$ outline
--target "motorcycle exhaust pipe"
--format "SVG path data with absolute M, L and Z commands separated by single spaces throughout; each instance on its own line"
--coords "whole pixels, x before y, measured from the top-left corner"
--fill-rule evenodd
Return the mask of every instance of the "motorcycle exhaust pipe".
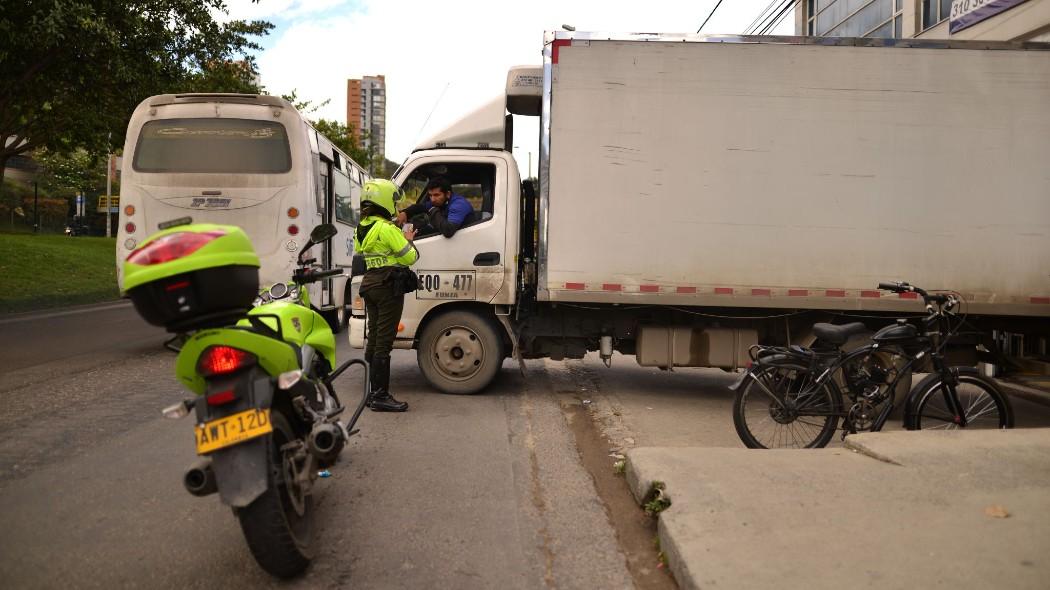
M 310 433 L 307 439 L 307 445 L 310 452 L 318 459 L 323 462 L 329 462 L 335 458 L 342 449 L 344 442 L 342 432 L 338 426 L 330 423 L 323 423 L 315 426 Z
M 184 476 L 183 482 L 186 489 L 192 494 L 196 496 L 206 496 L 217 492 L 217 486 L 210 459 L 206 459 L 200 461 L 188 470 Z

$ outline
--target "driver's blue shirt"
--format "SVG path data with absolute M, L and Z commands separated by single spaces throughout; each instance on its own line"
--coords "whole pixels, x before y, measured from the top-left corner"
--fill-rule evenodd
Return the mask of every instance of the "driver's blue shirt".
M 449 223 L 459 226 L 473 220 L 474 209 L 468 200 L 461 195 L 454 193 L 453 192 L 446 206 L 446 218 Z M 422 203 L 427 213 L 435 206 L 430 200 L 428 195 Z

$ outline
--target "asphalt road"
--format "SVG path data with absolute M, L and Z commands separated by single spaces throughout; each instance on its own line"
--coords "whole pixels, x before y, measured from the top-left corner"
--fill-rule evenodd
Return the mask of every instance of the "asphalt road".
M 609 477 L 617 453 L 635 446 L 740 446 L 730 418 L 732 376 L 718 370 L 688 369 L 666 372 L 638 366 L 631 357 L 615 356 L 610 370 L 592 355 L 581 361 L 530 361 L 525 376 L 509 361 L 491 391 L 477 397 L 433 394 L 420 375 L 412 351 L 395 351 L 392 375 L 396 395 L 412 405 L 404 415 L 366 412 L 333 475 L 317 487 L 316 558 L 305 576 L 288 584 L 275 582 L 255 566 L 233 515 L 215 497 L 195 498 L 181 488 L 182 472 L 195 461 L 190 420 L 164 420 L 158 410 L 185 396 L 173 375 L 174 354 L 161 347 L 166 334 L 141 322 L 128 305 L 109 305 L 66 313 L 0 319 L 0 433 L 0 581 L 11 588 L 128 587 L 478 588 L 665 588 L 674 586 L 656 566 L 651 524 L 630 500 L 622 478 Z M 1050 408 L 1013 398 L 1019 427 L 1050 427 Z M 347 373 L 336 384 L 347 402 L 362 391 L 360 376 Z M 339 358 L 356 355 L 340 337 Z
M 172 373 L 174 355 L 160 347 L 165 334 L 142 324 L 128 306 L 107 307 L 91 311 L 0 323 L 0 343 L 5 367 L 0 390 L 0 531 L 0 577 L 6 587 L 233 587 L 278 585 L 254 565 L 234 516 L 215 497 L 193 498 L 181 486 L 182 471 L 195 460 L 190 421 L 162 419 L 158 409 L 184 396 Z M 395 351 L 393 375 L 397 395 L 413 405 L 407 414 L 366 413 L 359 424 L 362 432 L 345 451 L 331 478 L 320 482 L 317 498 L 316 556 L 306 575 L 290 585 L 295 587 L 418 588 L 612 588 L 633 586 L 622 550 L 589 474 L 581 464 L 562 407 L 543 363 L 532 364 L 525 378 L 508 363 L 496 387 L 481 397 L 430 394 L 415 365 L 414 353 Z M 360 376 L 344 375 L 336 385 L 347 397 L 361 392 Z M 340 358 L 350 355 L 349 346 L 340 341 Z

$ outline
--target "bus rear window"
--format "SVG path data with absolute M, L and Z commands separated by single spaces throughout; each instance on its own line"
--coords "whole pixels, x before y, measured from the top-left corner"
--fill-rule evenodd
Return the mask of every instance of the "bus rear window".
M 238 119 L 192 118 L 188 119 L 170 119 L 150 121 L 143 125 L 134 154 L 133 166 L 136 171 L 158 173 L 256 173 L 269 174 L 284 173 L 291 170 L 291 157 L 287 133 L 281 124 L 269 121 Z

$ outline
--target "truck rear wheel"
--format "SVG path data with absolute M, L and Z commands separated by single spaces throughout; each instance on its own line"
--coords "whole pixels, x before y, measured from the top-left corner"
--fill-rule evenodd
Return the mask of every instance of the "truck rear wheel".
M 421 336 L 417 356 L 419 367 L 430 384 L 444 393 L 459 394 L 477 394 L 490 384 L 500 369 L 505 355 L 503 341 L 494 321 L 469 311 L 452 311 L 440 315 L 428 323 Z

